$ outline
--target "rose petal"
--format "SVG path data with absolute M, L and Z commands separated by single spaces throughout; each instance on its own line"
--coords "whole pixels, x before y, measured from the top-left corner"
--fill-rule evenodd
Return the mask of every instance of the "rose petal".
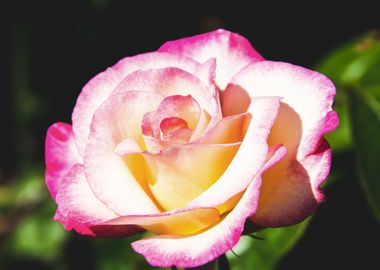
M 53 199 L 54 199 L 63 179 L 67 173 L 75 164 L 84 162 L 79 154 L 75 144 L 72 128 L 69 124 L 61 123 L 60 122 L 52 125 L 48 128 L 45 144 L 45 161 L 46 165 L 45 180 L 50 193 Z
M 228 92 L 239 91 L 245 91 L 253 99 L 259 96 L 282 96 L 281 105 L 278 117 L 272 129 L 268 139 L 269 145 L 282 144 L 287 148 L 289 152 L 286 158 L 263 176 L 263 183 L 260 202 L 258 211 L 253 220 L 258 224 L 264 226 L 282 226 L 289 225 L 299 222 L 308 216 L 312 212 L 323 197 L 318 187 L 327 176 L 330 166 L 330 152 L 327 146 L 320 148 L 323 134 L 335 129 L 338 123 L 338 118 L 331 108 L 332 101 L 335 94 L 335 89 L 331 81 L 321 74 L 299 67 L 285 63 L 265 61 L 249 66 L 236 76 L 225 92 L 224 98 L 230 97 L 229 103 L 234 103 L 233 96 Z
M 162 99 L 160 95 L 152 92 L 136 91 L 129 91 L 121 94 L 111 96 L 95 113 L 91 126 L 91 132 L 89 137 L 84 160 L 85 170 L 86 176 L 91 188 L 97 197 L 111 209 L 119 215 L 150 214 L 159 212 L 153 201 L 146 181 L 145 170 L 145 160 L 139 155 L 128 155 L 122 158 L 115 153 L 116 146 L 127 138 L 135 140 L 143 148 L 143 143 L 140 125 L 144 114 L 148 111 L 151 111 L 158 106 Z
M 144 114 L 141 126 L 143 135 L 149 136 L 153 137 L 154 136 L 153 131 L 153 119 L 155 112 L 156 111 L 152 111 Z
M 205 69 L 194 61 L 188 58 L 168 53 L 160 52 L 153 52 L 125 58 L 121 60 L 114 66 L 97 75 L 86 84 L 78 98 L 72 115 L 73 129 L 78 149 L 82 156 L 84 155 L 85 149 L 90 131 L 90 126 L 94 112 L 110 95 L 115 88 L 127 75 L 139 70 L 145 70 L 154 68 L 173 67 L 180 68 L 193 74 L 195 72 L 199 69 Z M 131 89 L 134 90 L 144 90 L 142 89 Z
M 222 93 L 221 94 L 221 103 L 222 113 L 224 117 L 226 117 L 241 114 L 246 113 L 248 109 L 251 102 L 251 98 L 247 92 L 243 89 L 239 87 L 236 85 L 232 88 L 230 84 L 229 87 Z
M 161 124 L 164 119 L 170 117 L 175 117 L 181 119 L 185 122 L 186 128 L 195 129 L 197 125 L 198 121 L 200 117 L 200 108 L 197 102 L 190 95 L 186 96 L 175 95 L 167 97 L 161 102 L 153 116 L 153 133 L 155 137 L 159 137 L 160 129 Z
M 100 201 L 96 197 L 90 188 L 86 179 L 83 165 L 78 164 L 73 167 L 67 175 L 57 194 L 56 199 L 58 206 L 58 210 L 61 215 L 68 218 L 84 224 L 96 224 L 117 217 L 117 215 L 108 208 Z
M 248 112 L 252 114 L 253 118 L 249 125 L 240 148 L 224 173 L 215 183 L 191 202 L 190 201 L 189 206 L 208 207 L 215 207 L 224 203 L 229 199 L 246 189 L 246 188 L 263 165 L 268 151 L 267 138 L 271 127 L 274 122 L 278 112 L 280 100 L 278 97 L 262 97 L 253 99 Z
M 209 113 L 207 113 L 203 108 L 200 113 L 200 117 L 199 117 L 196 129 L 193 132 L 190 141 L 194 141 L 196 140 L 204 134 L 206 129 L 210 129 L 213 128 L 211 124 L 210 126 L 211 117 L 212 118 Z M 216 121 L 215 117 L 213 117 L 215 119 L 215 123 Z M 220 110 L 219 110 L 220 112 L 222 111 Z
M 178 209 L 158 214 L 150 215 L 122 216 L 106 222 L 103 224 L 108 225 L 137 225 L 157 234 L 193 234 L 217 222 L 220 216 L 219 212 L 214 208 L 188 208 L 186 209 Z
M 179 268 L 192 267 L 196 267 L 209 262 L 231 249 L 239 240 L 247 217 L 254 215 L 257 207 L 261 182 L 261 173 L 270 167 L 278 161 L 278 155 L 273 155 L 272 157 L 268 156 L 265 164 L 257 175 L 251 180 L 247 189 L 238 203 L 229 214 L 217 224 L 209 229 L 197 234 L 189 236 L 180 236 L 166 235 L 156 236 L 140 240 L 132 243 L 133 249 L 145 257 L 152 266 L 167 267 L 175 266 Z
M 160 124 L 160 129 L 163 135 L 166 136 L 175 131 L 179 129 L 184 129 L 188 128 L 188 126 L 187 122 L 183 119 L 179 117 L 167 117 L 162 120 Z
M 260 196 L 259 207 L 254 217 L 250 218 L 253 222 L 261 226 L 272 227 L 285 226 L 297 223 L 310 215 L 314 211 L 317 206 L 317 202 L 313 193 L 313 188 L 319 189 L 319 185 L 313 187 L 310 182 L 310 179 L 326 179 L 328 172 L 325 168 L 330 167 L 331 159 L 331 151 L 325 140 L 316 152 L 311 157 L 307 159 L 307 166 L 302 165 L 290 156 L 286 157 L 263 175 L 263 179 L 262 190 Z
M 141 231 L 141 229 L 135 226 L 94 226 L 94 224 L 101 223 L 106 220 L 114 218 L 118 216 L 114 213 L 97 199 L 89 186 L 85 177 L 83 165 L 77 164 L 68 172 L 57 194 L 56 199 L 58 206 L 58 208 L 54 219 L 62 223 L 67 230 L 75 229 L 80 234 L 95 236 L 127 236 Z
M 214 127 L 203 134 L 196 142 L 202 144 L 222 144 L 239 142 L 243 141 L 243 140 L 252 117 L 250 113 L 242 113 L 244 114 L 235 115 L 222 118 L 218 123 L 216 123 Z
M 142 149 L 141 147 L 136 140 L 129 138 L 127 138 L 125 139 L 119 143 L 117 145 L 115 149 L 115 154 L 122 156 L 129 154 L 141 153 Z
M 247 39 L 237 34 L 221 29 L 203 34 L 167 42 L 160 47 L 159 51 L 164 52 L 168 52 L 191 58 L 201 63 L 205 62 L 211 58 L 216 58 L 217 63 L 215 80 L 220 89 L 224 89 L 235 74 L 241 69 L 247 65 L 263 60 L 262 56 L 256 52 Z
M 156 138 L 149 136 L 147 136 L 143 135 L 143 139 L 145 143 L 146 147 L 146 152 L 151 153 L 158 153 L 161 151 L 167 150 L 175 147 L 179 147 L 183 144 L 182 143 L 171 141 L 166 141 L 159 139 L 161 138 Z
M 163 140 L 170 141 L 168 142 L 181 143 L 183 144 L 188 143 L 193 133 L 193 130 L 191 129 L 186 128 L 182 128 L 174 131 L 169 134 L 163 134 Z
M 163 209 L 168 210 L 184 207 L 190 201 L 201 194 L 222 175 L 230 163 L 239 148 L 240 143 L 233 144 L 209 145 L 188 144 L 169 150 L 160 152 L 156 154 L 144 154 L 149 166 L 149 174 L 148 178 L 150 188 L 154 196 Z M 212 160 L 212 166 L 209 165 Z
M 123 79 L 112 94 L 116 94 L 131 90 L 141 90 L 159 93 L 165 97 L 176 96 L 187 96 L 189 95 L 194 98 L 201 108 L 206 110 L 213 116 L 221 118 L 221 115 L 219 109 L 219 102 L 216 97 L 215 89 L 210 89 L 204 82 L 194 75 L 181 69 L 173 67 L 145 70 L 136 71 Z

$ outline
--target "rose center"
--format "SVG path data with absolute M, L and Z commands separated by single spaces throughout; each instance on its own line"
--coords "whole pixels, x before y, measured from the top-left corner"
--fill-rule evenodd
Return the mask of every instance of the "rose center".
M 141 126 L 143 135 L 145 136 L 145 141 L 147 146 L 147 150 L 153 150 L 153 149 L 149 147 L 152 141 L 158 142 L 161 146 L 159 150 L 166 149 L 169 145 L 174 144 L 174 145 L 187 143 L 193 139 L 194 132 L 198 125 L 201 114 L 201 110 L 197 102 L 190 95 L 186 96 L 175 95 L 164 98 L 158 107 L 155 111 L 148 112 L 144 115 Z M 154 150 L 158 150 L 155 146 Z

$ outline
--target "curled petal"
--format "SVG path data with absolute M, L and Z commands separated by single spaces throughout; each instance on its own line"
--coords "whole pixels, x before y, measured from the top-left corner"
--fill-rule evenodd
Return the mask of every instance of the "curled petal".
M 164 128 L 169 128 L 169 125 L 165 125 L 165 122 L 162 121 L 170 117 L 176 117 L 179 124 L 178 119 L 182 119 L 182 128 L 186 128 L 195 129 L 198 123 L 200 116 L 200 108 L 198 104 L 190 95 L 184 96 L 173 95 L 165 98 L 160 104 L 157 109 L 153 117 L 153 134 L 157 137 L 159 137 L 160 130 L 161 126 Z M 166 122 L 167 124 L 172 123 L 173 125 L 173 121 L 171 122 Z M 174 127 L 171 124 L 170 127 Z M 163 131 L 164 133 L 168 133 Z
M 164 136 L 168 135 L 173 132 L 179 129 L 183 129 L 188 128 L 188 124 L 187 123 L 184 119 L 177 117 L 167 117 L 162 120 L 160 124 L 160 129 Z
M 153 119 L 155 112 L 156 111 L 153 111 L 145 113 L 143 117 L 141 126 L 142 132 L 144 135 L 153 137 L 154 136 L 153 131 Z
M 75 144 L 74 136 L 72 131 L 72 127 L 68 124 L 62 123 L 55 123 L 48 128 L 45 144 L 45 158 L 46 168 L 45 177 L 47 186 L 52 197 L 55 199 L 56 194 L 64 178 L 68 172 L 75 164 L 84 162 L 82 158 L 79 154 Z
M 196 142 L 202 144 L 222 144 L 239 142 L 243 141 L 243 140 L 252 117 L 250 113 L 242 113 L 244 114 L 235 115 L 222 118 L 219 122 L 216 123 L 214 127 L 203 134 Z

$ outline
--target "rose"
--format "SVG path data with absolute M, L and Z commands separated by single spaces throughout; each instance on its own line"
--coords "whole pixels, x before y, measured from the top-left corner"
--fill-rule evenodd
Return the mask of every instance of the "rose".
M 330 108 L 336 91 L 331 81 L 319 73 L 286 63 L 265 61 L 242 36 L 223 30 L 208 33 L 165 43 L 158 51 L 125 58 L 88 82 L 79 96 L 72 116 L 73 126 L 57 122 L 48 129 L 46 141 L 46 182 L 51 195 L 58 205 L 55 217 L 68 230 L 75 229 L 78 233 L 95 236 L 126 236 L 146 230 L 159 235 L 133 242 L 132 247 L 146 258 L 149 263 L 156 266 L 194 267 L 208 262 L 232 248 L 240 238 L 246 221 L 265 227 L 287 226 L 301 221 L 310 215 L 324 197 L 319 187 L 328 175 L 331 158 L 330 148 L 322 135 L 335 129 L 338 123 L 337 114 Z

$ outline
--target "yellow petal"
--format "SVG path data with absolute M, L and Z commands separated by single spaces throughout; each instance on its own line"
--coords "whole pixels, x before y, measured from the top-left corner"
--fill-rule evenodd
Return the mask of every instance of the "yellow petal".
M 148 182 L 151 190 L 154 196 L 163 209 L 168 210 L 184 207 L 190 201 L 202 193 L 218 179 L 224 172 L 230 163 L 239 148 L 240 143 L 232 143 L 234 144 L 214 145 L 187 145 L 167 151 L 152 155 L 145 155 L 148 165 Z

